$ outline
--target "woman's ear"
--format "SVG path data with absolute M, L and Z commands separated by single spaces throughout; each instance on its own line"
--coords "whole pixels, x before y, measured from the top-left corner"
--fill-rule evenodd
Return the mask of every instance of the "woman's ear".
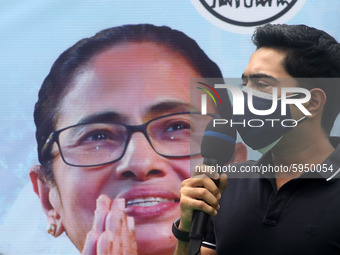
M 305 107 L 312 115 L 306 116 L 308 118 L 313 118 L 319 115 L 321 116 L 325 104 L 327 99 L 325 92 L 321 89 L 319 88 L 315 88 L 310 90 L 311 95 L 311 99 L 304 105 Z
M 41 165 L 35 165 L 31 167 L 29 175 L 32 183 L 34 192 L 38 195 L 44 213 L 46 214 L 48 222 L 50 225 L 49 230 L 53 225 L 53 233 L 48 232 L 56 237 L 62 234 L 64 230 L 63 224 L 62 224 L 60 215 L 56 207 L 55 209 L 50 200 L 50 192 L 57 192 L 51 190 L 57 188 L 55 187 L 52 188 L 46 183 L 47 182 L 40 177 L 43 176 L 43 169 Z

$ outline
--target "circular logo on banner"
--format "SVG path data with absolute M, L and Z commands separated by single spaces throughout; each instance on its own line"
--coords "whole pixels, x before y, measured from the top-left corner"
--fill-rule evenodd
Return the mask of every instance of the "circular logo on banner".
M 285 23 L 295 15 L 299 11 L 306 1 L 307 0 L 191 0 L 192 3 L 202 16 L 215 25 L 229 31 L 239 33 L 253 33 L 255 27 L 261 25 L 268 23 Z

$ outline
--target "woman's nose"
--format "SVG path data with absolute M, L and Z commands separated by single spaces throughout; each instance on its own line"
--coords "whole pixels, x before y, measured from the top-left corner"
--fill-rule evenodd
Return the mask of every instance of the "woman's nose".
M 116 169 L 116 173 L 120 179 L 126 179 L 130 178 L 135 179 L 140 181 L 144 181 L 153 178 L 158 178 L 163 177 L 167 174 L 168 168 L 167 159 L 162 156 L 158 155 L 154 150 L 142 132 L 135 132 L 131 137 L 123 158 L 119 160 Z

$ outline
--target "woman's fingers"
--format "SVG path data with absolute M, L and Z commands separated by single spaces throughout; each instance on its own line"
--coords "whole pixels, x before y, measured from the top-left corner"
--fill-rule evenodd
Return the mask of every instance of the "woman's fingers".
M 137 255 L 137 244 L 135 228 L 135 222 L 133 217 L 130 217 L 125 215 L 126 217 L 126 221 L 123 223 L 125 224 L 128 231 L 124 231 L 123 235 L 124 245 L 126 248 L 127 246 L 126 253 L 123 255 Z
M 127 215 L 124 210 L 125 208 L 125 199 L 121 199 L 119 198 L 113 200 L 112 203 L 110 211 L 107 216 L 105 228 L 108 230 L 112 231 L 115 235 L 118 235 L 125 239 L 123 240 L 127 242 L 135 241 L 135 225 L 134 218 L 132 217 L 127 216 Z
M 131 239 L 130 242 L 123 241 L 125 240 L 119 236 L 114 235 L 110 230 L 106 230 L 106 231 L 102 233 L 98 240 L 97 251 L 96 255 L 137 255 L 137 249 L 135 241 L 133 246 L 132 241 Z
M 125 212 L 125 200 L 120 198 L 112 200 L 106 195 L 100 195 L 97 201 L 93 225 L 92 230 L 87 235 L 82 255 L 137 255 L 137 246 L 134 221 L 133 217 L 128 217 Z
M 96 209 L 94 213 L 94 220 L 92 230 L 98 231 L 99 232 L 103 232 L 105 228 L 105 221 L 107 213 L 110 211 L 111 201 L 111 199 L 106 195 L 103 194 L 99 196 L 96 203 Z
M 122 225 L 124 220 L 125 199 L 121 198 L 117 198 L 117 199 L 112 200 L 112 202 L 110 210 L 107 214 L 107 216 L 105 224 L 105 229 L 108 230 L 112 231 L 113 234 L 121 234 L 118 232 L 121 232 L 123 226 Z
M 92 230 L 87 234 L 84 247 L 82 253 L 82 255 L 96 255 L 96 251 L 97 241 L 100 234 L 99 232 Z
M 119 253 L 114 253 L 114 235 L 113 234 L 111 231 L 106 230 L 106 231 L 102 233 L 98 239 L 97 248 L 97 254 L 95 255 L 111 255 L 115 254 L 119 255 Z M 115 243 L 119 243 L 117 242 L 115 242 Z M 119 241 L 118 239 L 117 241 Z
M 131 217 L 127 216 L 127 225 L 130 232 L 131 233 L 135 234 L 135 222 L 133 217 Z
M 133 255 L 137 254 L 137 245 L 136 240 L 134 220 L 132 217 L 128 217 L 124 211 L 125 207 L 125 200 L 120 198 L 112 200 L 111 208 L 107 215 L 106 220 L 105 227 L 106 231 L 110 232 L 110 235 L 107 234 L 103 242 L 110 237 L 114 239 L 108 241 L 114 241 L 113 246 L 109 249 L 111 249 L 112 254 Z M 105 247 L 99 247 L 103 250 L 108 249 L 108 244 L 105 243 Z
M 97 242 L 99 238 L 105 229 L 105 224 L 106 216 L 110 209 L 111 203 L 111 199 L 106 195 L 100 195 L 97 200 L 96 203 L 96 208 L 94 214 L 94 219 L 91 232 L 90 230 L 87 235 L 82 253 L 82 255 L 97 255 L 96 251 L 97 249 Z

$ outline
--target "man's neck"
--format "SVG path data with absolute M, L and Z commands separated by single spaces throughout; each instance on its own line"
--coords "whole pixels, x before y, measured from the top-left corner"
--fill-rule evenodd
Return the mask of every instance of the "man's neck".
M 284 173 L 276 173 L 275 176 L 277 186 L 277 190 L 290 180 L 299 177 L 303 172 L 308 170 L 309 166 L 313 164 L 315 165 L 320 164 L 334 151 L 334 148 L 329 141 L 328 137 L 324 133 L 322 134 L 319 133 L 319 136 L 309 136 L 309 138 L 300 137 L 300 139 L 289 139 L 292 141 L 287 143 L 279 149 L 272 151 L 272 158 L 274 165 L 279 165 L 288 166 L 291 170 L 293 166 L 298 170 L 302 169 L 303 171 L 290 172 Z

